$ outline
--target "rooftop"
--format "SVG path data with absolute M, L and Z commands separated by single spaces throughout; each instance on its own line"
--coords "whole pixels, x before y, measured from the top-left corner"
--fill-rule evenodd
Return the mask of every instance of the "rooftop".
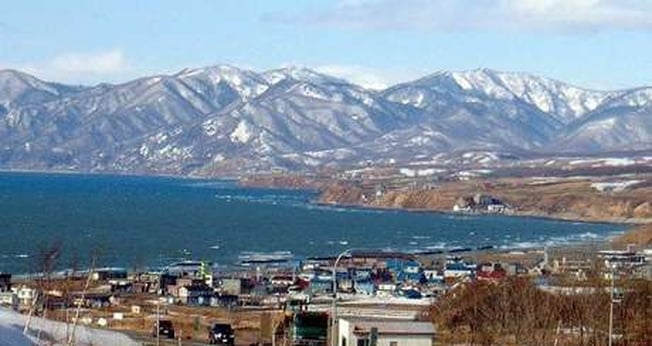
M 433 335 L 436 333 L 434 325 L 429 322 L 423 322 L 399 320 L 383 320 L 361 319 L 348 319 L 342 319 L 347 321 L 354 326 L 354 333 L 359 334 L 366 334 L 370 332 L 373 327 L 378 328 L 378 333 L 382 335 Z

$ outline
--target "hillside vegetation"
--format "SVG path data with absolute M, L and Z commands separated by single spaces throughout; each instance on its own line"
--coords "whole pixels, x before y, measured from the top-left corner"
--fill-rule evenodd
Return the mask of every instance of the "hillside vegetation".
M 628 222 L 644 223 L 652 220 L 652 188 L 645 180 L 625 189 L 608 191 L 598 189 L 595 181 L 580 179 L 552 179 L 548 180 L 534 179 L 509 178 L 492 180 L 449 182 L 434 187 L 422 188 L 411 188 L 407 187 L 392 189 L 379 193 L 363 184 L 336 183 L 323 190 L 319 202 L 349 205 L 359 205 L 382 208 L 400 208 L 420 210 L 451 211 L 459 197 L 480 193 L 490 195 L 501 200 L 511 206 L 514 214 L 593 221 Z

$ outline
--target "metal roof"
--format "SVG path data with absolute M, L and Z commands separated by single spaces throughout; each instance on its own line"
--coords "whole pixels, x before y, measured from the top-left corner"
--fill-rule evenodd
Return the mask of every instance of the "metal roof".
M 402 320 L 379 320 L 357 319 L 344 319 L 352 325 L 356 334 L 368 334 L 373 326 L 378 329 L 378 333 L 382 335 L 434 335 L 436 332 L 434 325 L 429 322 L 408 321 Z

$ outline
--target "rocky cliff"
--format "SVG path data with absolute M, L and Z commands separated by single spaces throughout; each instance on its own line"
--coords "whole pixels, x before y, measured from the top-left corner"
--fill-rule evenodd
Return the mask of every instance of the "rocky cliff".
M 402 188 L 379 193 L 372 189 L 357 185 L 341 183 L 334 184 L 323 190 L 319 202 L 324 203 L 367 206 L 371 207 L 442 211 L 450 212 L 459 197 L 479 193 L 489 194 L 512 206 L 514 214 L 593 221 L 634 222 L 644 222 L 652 220 L 652 188 L 642 181 L 639 185 L 616 191 L 599 191 L 600 183 L 584 180 L 571 179 L 551 182 L 543 182 L 532 179 L 505 179 L 499 180 L 475 182 L 454 182 L 446 183 L 434 188 Z

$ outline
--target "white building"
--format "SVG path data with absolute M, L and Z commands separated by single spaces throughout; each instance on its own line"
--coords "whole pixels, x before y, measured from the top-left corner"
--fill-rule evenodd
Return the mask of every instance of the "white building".
M 20 305 L 26 307 L 31 306 L 33 301 L 36 297 L 36 290 L 32 288 L 27 287 L 23 285 L 19 288 L 12 288 L 12 289 L 17 296 Z
M 371 320 L 348 318 L 340 318 L 337 325 L 338 335 L 337 346 L 369 346 L 371 338 L 376 337 L 376 346 L 433 346 L 435 338 L 435 329 L 432 323 L 428 322 L 421 322 L 405 320 Z
M 11 307 L 11 308 L 16 310 L 18 309 L 18 305 L 19 303 L 17 294 L 13 292 L 0 292 L 0 306 L 6 306 Z

